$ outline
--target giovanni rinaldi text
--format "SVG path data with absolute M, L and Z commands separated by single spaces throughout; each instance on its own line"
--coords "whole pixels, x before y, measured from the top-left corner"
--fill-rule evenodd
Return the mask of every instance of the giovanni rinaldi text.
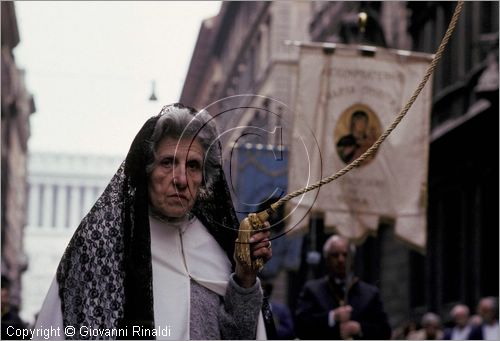
M 77 328 L 72 326 L 67 326 L 63 328 L 50 326 L 48 328 L 42 325 L 39 327 L 26 329 L 16 328 L 12 326 L 7 327 L 6 332 L 7 336 L 25 339 L 47 339 L 61 337 L 71 337 L 77 334 L 84 338 L 90 337 L 94 338 L 111 337 L 151 337 L 151 338 L 160 336 L 165 337 L 171 337 L 171 329 L 170 325 L 162 326 L 158 326 L 153 329 L 140 326 L 134 326 L 122 328 L 97 328 L 90 326 L 81 326 Z

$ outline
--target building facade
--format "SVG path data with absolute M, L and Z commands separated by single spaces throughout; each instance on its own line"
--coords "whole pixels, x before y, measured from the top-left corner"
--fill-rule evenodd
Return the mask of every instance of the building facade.
M 14 3 L 10 2 L 1 2 L 1 82 L 2 86 L 1 97 L 1 189 L 1 266 L 2 276 L 6 276 L 11 281 L 10 296 L 10 304 L 17 307 L 21 304 L 21 276 L 27 265 L 23 244 L 24 228 L 26 224 L 27 190 L 27 144 L 30 133 L 29 117 L 35 110 L 33 98 L 26 88 L 24 81 L 24 71 L 17 67 L 14 56 L 13 51 L 20 41 Z
M 27 321 L 34 321 L 35 314 L 39 311 L 53 279 L 58 265 L 64 251 L 71 237 L 83 218 L 89 211 L 103 191 L 124 158 L 120 157 L 89 155 L 74 155 L 58 153 L 37 152 L 29 154 L 28 173 L 28 195 L 27 224 L 25 232 L 25 251 L 27 256 L 28 266 L 23 278 L 23 308 L 20 315 Z
M 238 140 L 245 131 L 236 130 L 225 135 L 223 139 L 225 152 L 237 139 L 238 143 L 285 144 L 291 130 L 292 113 L 287 105 L 293 102 L 298 54 L 297 49 L 286 44 L 286 40 L 305 40 L 308 36 L 309 3 L 304 2 L 223 2 L 218 16 L 206 20 L 202 25 L 181 95 L 180 101 L 200 109 L 206 107 L 213 116 L 222 115 L 217 121 L 219 129 L 222 133 L 233 127 L 258 127 L 272 132 L 277 126 L 282 128 L 281 134 L 268 134 L 258 137 L 248 137 Z
M 410 256 L 410 269 L 413 277 L 410 281 L 410 308 L 415 309 L 422 307 L 443 314 L 455 303 L 462 302 L 474 309 L 479 298 L 485 296 L 498 296 L 499 276 L 498 249 L 499 228 L 498 209 L 498 158 L 499 154 L 498 143 L 498 58 L 499 2 L 466 2 L 454 36 L 435 74 L 429 169 L 428 242 L 426 257 L 414 254 Z M 409 2 L 407 6 L 410 16 L 408 30 L 411 34 L 413 50 L 430 52 L 436 49 L 452 15 L 455 3 L 431 2 L 419 5 Z

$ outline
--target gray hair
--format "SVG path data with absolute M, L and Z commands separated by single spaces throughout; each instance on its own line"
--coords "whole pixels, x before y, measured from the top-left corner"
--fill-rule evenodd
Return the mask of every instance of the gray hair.
M 486 302 L 495 313 L 495 315 L 497 314 L 498 310 L 498 300 L 496 297 L 492 296 L 488 296 L 480 299 L 479 304 L 483 303 L 481 302 Z
M 454 318 L 457 313 L 461 310 L 464 311 L 468 318 L 469 314 L 470 316 L 470 311 L 468 307 L 466 305 L 462 304 L 456 304 L 452 309 L 450 313 L 450 315 Z
M 342 240 L 344 241 L 348 244 L 348 248 L 351 259 L 355 259 L 356 250 L 356 246 L 352 243 L 346 238 L 342 236 L 338 235 L 333 235 L 327 239 L 323 246 L 323 256 L 326 258 L 331 247 L 334 241 Z
M 156 152 L 158 145 L 162 139 L 166 137 L 180 139 L 189 139 L 198 141 L 204 150 L 205 153 L 203 166 L 204 182 L 201 187 L 202 192 L 207 190 L 212 184 L 216 176 L 220 170 L 221 160 L 220 151 L 217 144 L 218 134 L 213 120 L 206 110 L 197 112 L 193 109 L 182 105 L 175 104 L 163 107 L 160 113 L 161 117 L 157 121 L 148 145 L 148 163 L 146 167 L 146 171 L 149 176 L 156 165 Z
M 436 314 L 431 312 L 427 312 L 429 313 L 424 314 L 421 321 L 422 326 L 424 327 L 428 326 L 432 324 L 439 326 L 441 325 L 441 318 Z

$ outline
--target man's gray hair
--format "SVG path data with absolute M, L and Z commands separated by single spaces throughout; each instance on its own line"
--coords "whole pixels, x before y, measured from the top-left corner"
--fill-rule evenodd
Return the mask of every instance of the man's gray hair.
M 480 299 L 479 303 L 481 304 L 481 302 L 487 302 L 488 304 L 495 313 L 495 316 L 497 316 L 498 312 L 498 300 L 496 297 L 492 296 L 488 296 Z
M 441 325 L 441 318 L 436 314 L 432 312 L 428 312 L 423 315 L 421 322 L 422 326 L 425 327 L 432 324 L 439 326 Z
M 463 304 L 456 304 L 452 309 L 450 312 L 450 315 L 454 318 L 456 314 L 460 311 L 464 311 L 467 316 L 471 315 L 470 314 L 470 312 L 469 307 Z
M 191 108 L 175 105 L 171 105 L 163 108 L 161 114 L 163 115 L 158 119 L 148 145 L 148 163 L 146 167 L 146 171 L 148 175 L 152 172 L 157 162 L 156 153 L 158 145 L 163 138 L 186 139 L 199 142 L 205 152 L 203 164 L 204 183 L 201 190 L 209 189 L 217 173 L 220 171 L 221 160 L 220 149 L 217 142 L 218 136 L 217 130 L 210 114 L 206 111 L 201 111 L 197 112 Z
M 352 243 L 346 238 L 342 236 L 338 235 L 333 235 L 327 239 L 323 246 L 323 254 L 324 258 L 326 258 L 333 242 L 338 241 L 336 240 L 341 240 L 345 241 L 348 245 L 349 252 L 351 259 L 355 259 L 356 250 L 356 246 Z

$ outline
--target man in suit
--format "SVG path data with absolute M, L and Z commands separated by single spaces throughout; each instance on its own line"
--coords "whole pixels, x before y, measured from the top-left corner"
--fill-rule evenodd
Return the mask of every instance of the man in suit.
M 377 288 L 362 281 L 352 275 L 352 267 L 355 250 L 354 246 L 346 239 L 335 234 L 324 243 L 323 254 L 328 272 L 327 276 L 319 279 L 308 281 L 305 285 L 298 299 L 296 314 L 296 335 L 301 339 L 390 339 L 391 331 Z
M 443 332 L 441 328 L 441 318 L 436 314 L 432 312 L 427 312 L 422 316 L 421 323 L 422 328 L 413 332 L 409 333 L 407 337 L 408 340 L 439 340 L 443 339 Z
M 469 308 L 465 305 L 461 304 L 457 304 L 451 310 L 450 314 L 455 324 L 453 328 L 449 328 L 445 329 L 444 334 L 444 340 L 464 340 L 468 339 L 471 329 L 470 325 L 468 324 L 469 318 Z
M 480 300 L 477 308 L 478 314 L 482 317 L 483 323 L 473 328 L 469 336 L 469 339 L 474 340 L 498 340 L 499 333 L 498 312 L 498 300 L 494 297 L 485 297 Z

